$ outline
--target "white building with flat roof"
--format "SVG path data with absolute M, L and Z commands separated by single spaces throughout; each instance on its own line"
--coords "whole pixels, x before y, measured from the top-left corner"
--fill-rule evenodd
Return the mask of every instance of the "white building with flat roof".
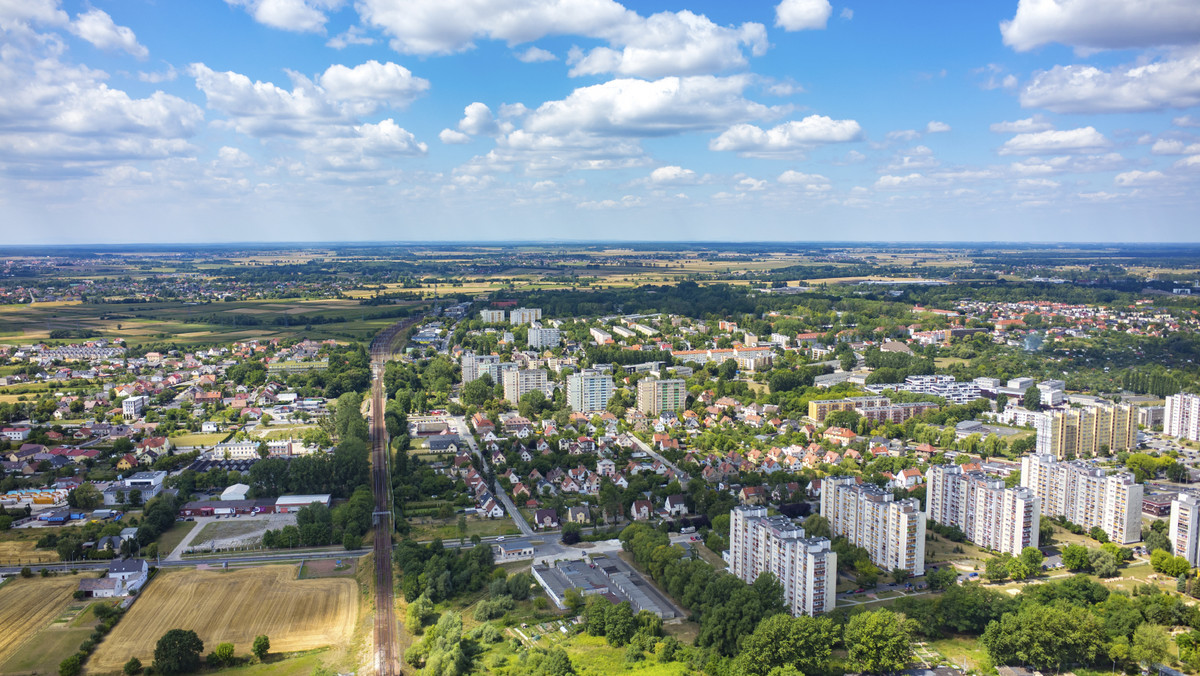
M 1043 513 L 1052 516 L 1061 516 L 1087 530 L 1097 526 L 1106 533 L 1110 540 L 1118 544 L 1126 544 L 1141 541 L 1141 520 L 1143 496 L 1143 486 L 1136 483 L 1132 474 L 1123 471 L 1112 473 L 1083 461 L 1060 462 L 1052 454 L 1035 454 L 1022 458 L 1021 483 L 1041 498 Z
M 1163 434 L 1174 437 L 1181 437 L 1193 441 L 1200 441 L 1200 395 L 1184 393 L 1167 396 L 1163 414 Z
M 480 311 L 480 318 L 483 323 L 504 323 L 506 314 L 504 310 L 485 309 Z
M 870 483 L 859 484 L 855 477 L 826 477 L 822 483 L 821 502 L 821 515 L 829 521 L 834 536 L 845 536 L 850 542 L 867 550 L 873 563 L 885 571 L 902 569 L 917 577 L 924 574 L 926 517 L 916 497 L 896 501 L 892 493 Z
M 464 384 L 471 382 L 479 378 L 485 373 L 491 375 L 494 383 L 498 381 L 500 357 L 496 355 L 477 355 L 471 352 L 465 352 L 461 358 L 462 380 Z
M 1169 525 L 1169 538 L 1172 545 L 1174 555 L 1185 558 L 1192 567 L 1200 566 L 1200 501 L 1195 496 L 1188 494 L 1180 494 L 1172 501 Z
M 933 465 L 926 471 L 926 515 L 928 519 L 940 524 L 959 528 L 972 543 L 984 548 L 1017 555 L 1026 547 L 1038 547 L 1041 501 L 1033 491 L 1025 487 L 1007 488 L 1002 479 L 989 476 L 980 471 L 964 472 L 960 465 Z
M 509 320 L 512 325 L 529 324 L 540 320 L 542 316 L 542 310 L 539 308 L 515 308 L 509 312 Z
M 502 373 L 503 388 L 505 399 L 514 404 L 519 403 L 521 397 L 535 390 L 540 390 L 549 397 L 551 393 L 547 373 L 544 369 L 525 369 L 521 370 L 507 370 Z
M 803 528 L 783 515 L 769 516 L 766 507 L 739 505 L 731 511 L 729 571 L 745 582 L 752 583 L 764 572 L 771 572 L 783 587 L 785 605 L 793 615 L 814 615 L 831 611 L 836 603 L 837 555 L 832 551 L 829 539 L 807 537 Z
M 535 349 L 558 346 L 561 342 L 561 337 L 560 330 L 556 328 L 544 328 L 537 324 L 528 329 L 527 342 L 529 347 Z
M 606 409 L 614 391 L 614 382 L 611 375 L 590 369 L 574 374 L 567 377 L 567 402 L 573 411 L 584 413 L 604 412 Z

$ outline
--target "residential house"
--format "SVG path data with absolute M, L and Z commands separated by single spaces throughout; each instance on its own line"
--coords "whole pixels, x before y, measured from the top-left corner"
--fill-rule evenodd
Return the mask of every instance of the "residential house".
M 645 521 L 649 520 L 652 513 L 653 507 L 652 503 L 648 500 L 636 500 L 631 507 L 631 516 L 634 521 Z

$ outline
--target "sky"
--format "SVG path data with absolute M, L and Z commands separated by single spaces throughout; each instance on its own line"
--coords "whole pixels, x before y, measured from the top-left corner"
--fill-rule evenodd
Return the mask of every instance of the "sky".
M 714 241 L 1200 241 L 1200 5 L 1196 0 L 850 0 L 621 2 L 604 0 L 0 0 L 0 238 L 7 243 L 587 240 Z

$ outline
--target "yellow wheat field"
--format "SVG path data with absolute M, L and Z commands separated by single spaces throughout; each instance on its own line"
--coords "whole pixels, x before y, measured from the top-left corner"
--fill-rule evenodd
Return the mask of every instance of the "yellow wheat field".
M 31 636 L 44 628 L 68 606 L 81 578 L 77 576 L 61 576 L 48 578 L 12 579 L 0 587 L 0 663 L 4 662 Z
M 60 559 L 54 549 L 35 549 L 35 539 L 15 540 L 0 541 L 0 561 L 8 565 L 47 563 L 55 563 Z
M 254 637 L 263 633 L 270 638 L 271 652 L 289 652 L 345 643 L 353 632 L 358 610 L 358 595 L 354 580 L 337 578 L 297 580 L 297 566 L 269 566 L 225 572 L 189 570 L 160 572 L 88 661 L 89 671 L 104 673 L 119 670 L 131 656 L 136 656 L 146 665 L 152 663 L 155 644 L 166 631 L 177 628 L 194 630 L 204 642 L 206 654 L 222 642 L 233 643 L 238 654 L 249 654 Z

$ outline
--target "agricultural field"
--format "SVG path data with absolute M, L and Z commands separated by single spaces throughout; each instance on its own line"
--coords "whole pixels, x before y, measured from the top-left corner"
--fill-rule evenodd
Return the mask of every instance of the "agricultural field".
M 5 661 L 0 662 L 0 674 L 10 675 L 23 674 L 47 674 L 56 672 L 61 661 L 67 657 L 77 652 L 80 644 L 89 638 L 99 622 L 93 611 L 98 605 L 114 605 L 114 600 L 89 601 L 85 600 L 72 602 L 49 625 L 35 634 Z
M 35 633 L 40 631 L 66 610 L 72 601 L 72 594 L 78 586 L 80 577 L 70 575 L 44 578 L 12 578 L 0 586 L 0 664 L 6 663 Z
M 43 533 L 43 529 L 18 529 L 0 533 L 0 563 L 10 565 L 17 565 L 58 562 L 59 558 L 55 550 L 51 549 L 35 549 L 36 542 Z
M 89 660 L 90 669 L 101 671 L 117 671 L 132 655 L 150 664 L 157 639 L 170 627 L 195 630 L 208 649 L 220 642 L 232 642 L 240 655 L 248 653 L 255 635 L 264 634 L 271 638 L 272 652 L 303 651 L 347 642 L 354 630 L 359 611 L 359 595 L 356 582 L 350 578 L 297 579 L 297 565 L 255 567 L 232 571 L 196 570 L 161 572 Z

